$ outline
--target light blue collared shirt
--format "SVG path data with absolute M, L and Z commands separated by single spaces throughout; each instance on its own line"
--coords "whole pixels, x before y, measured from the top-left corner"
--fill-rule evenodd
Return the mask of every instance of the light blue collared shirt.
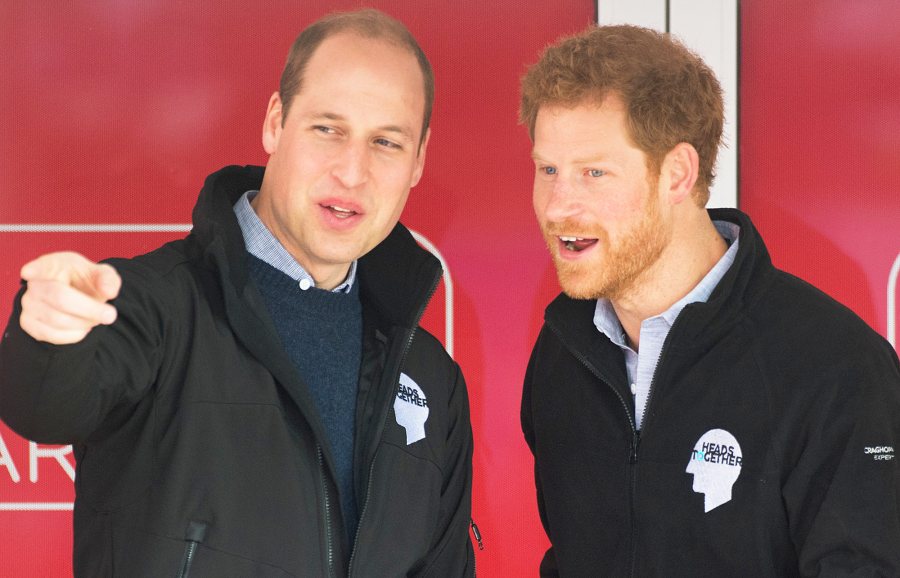
M 716 221 L 713 223 L 722 237 L 731 243 L 730 247 L 715 265 L 695 287 L 686 295 L 661 314 L 644 320 L 641 324 L 639 343 L 639 353 L 634 351 L 628 344 L 626 335 L 610 301 L 606 299 L 598 299 L 593 320 L 596 328 L 624 351 L 626 368 L 632 394 L 634 398 L 635 427 L 640 430 L 653 378 L 665 340 L 674 322 L 686 305 L 697 302 L 706 302 L 713 291 L 733 263 L 738 249 L 740 227 L 730 222 Z
M 284 273 L 297 282 L 300 289 L 305 290 L 315 286 L 315 280 L 293 257 L 261 221 L 250 203 L 259 191 L 252 190 L 244 193 L 234 205 L 234 210 L 245 241 L 245 245 L 249 253 Z M 354 260 L 343 283 L 336 287 L 331 291 L 348 293 L 355 281 L 357 261 Z

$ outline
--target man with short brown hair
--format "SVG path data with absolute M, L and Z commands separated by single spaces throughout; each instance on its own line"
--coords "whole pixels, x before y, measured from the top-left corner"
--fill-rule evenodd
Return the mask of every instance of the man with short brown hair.
M 550 46 L 522 80 L 521 118 L 534 141 L 534 208 L 564 291 L 549 307 L 527 370 L 521 409 L 522 429 L 534 455 L 539 511 L 552 545 L 541 562 L 541 576 L 715 576 L 900 575 L 900 475 L 894 448 L 900 443 L 900 374 L 895 350 L 851 312 L 802 281 L 773 267 L 763 242 L 747 216 L 736 210 L 705 210 L 723 125 L 721 90 L 710 68 L 671 36 L 632 26 L 594 27 Z
M 75 253 L 50 253 L 23 266 L 24 283 L 0 349 L 0 415 L 18 434 L 44 443 L 73 443 L 78 464 L 74 516 L 75 576 L 215 577 L 474 576 L 474 558 L 469 540 L 472 440 L 465 383 L 457 365 L 418 322 L 442 274 L 437 259 L 419 247 L 398 220 L 409 193 L 423 173 L 433 86 L 430 64 L 405 26 L 380 12 L 364 10 L 330 16 L 306 29 L 296 41 L 280 90 L 270 97 L 261 137 L 269 159 L 266 167 L 227 167 L 208 177 L 195 208 L 192 234 L 146 255 L 96 264 Z

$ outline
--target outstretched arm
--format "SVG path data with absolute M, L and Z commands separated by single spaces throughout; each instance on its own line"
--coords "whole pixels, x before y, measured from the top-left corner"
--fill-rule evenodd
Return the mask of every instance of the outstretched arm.
M 130 291 L 123 291 L 123 277 L 111 265 L 94 263 L 76 253 L 53 253 L 26 264 L 22 270 L 24 284 L 18 295 L 0 347 L 0 418 L 23 437 L 45 443 L 79 443 L 94 433 L 113 408 L 141 397 L 152 383 L 161 340 L 159 316 L 154 300 L 144 295 L 146 286 L 152 283 L 151 277 L 137 273 L 130 276 Z M 115 298 L 115 305 L 106 302 Z

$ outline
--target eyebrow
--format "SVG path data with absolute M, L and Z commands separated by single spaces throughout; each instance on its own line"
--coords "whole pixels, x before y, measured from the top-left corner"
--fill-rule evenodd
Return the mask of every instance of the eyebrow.
M 389 132 L 398 134 L 410 140 L 413 140 L 413 131 L 407 127 L 401 125 L 391 124 L 376 127 L 377 131 Z M 328 112 L 320 112 L 310 114 L 309 117 L 312 121 L 320 118 L 333 121 L 346 122 L 347 118 L 344 116 L 336 113 Z
M 572 163 L 581 165 L 586 164 L 592 164 L 597 163 L 610 162 L 610 160 L 607 156 L 601 155 L 597 155 L 593 156 L 587 157 L 572 160 L 574 161 Z
M 596 163 L 605 162 L 611 162 L 611 160 L 603 155 L 595 155 L 593 156 L 575 159 L 573 159 L 571 163 L 579 165 Z M 536 160 L 545 161 L 544 157 L 543 157 L 536 151 L 532 150 L 531 155 L 531 159 Z

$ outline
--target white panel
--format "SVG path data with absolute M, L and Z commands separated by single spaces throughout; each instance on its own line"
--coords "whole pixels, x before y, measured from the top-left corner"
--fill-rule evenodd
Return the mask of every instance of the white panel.
M 715 72 L 725 92 L 725 108 L 724 147 L 719 150 L 716 181 L 710 192 L 709 207 L 737 207 L 738 199 L 737 81 L 738 53 L 738 8 L 736 0 L 597 0 L 598 24 L 633 24 L 670 32 L 676 35 L 702 58 Z
M 887 339 L 896 350 L 898 347 L 896 323 L 897 317 L 897 291 L 898 277 L 900 277 L 900 253 L 898 253 L 889 273 L 887 289 Z
M 722 85 L 725 95 L 725 121 L 724 136 L 725 146 L 719 150 L 716 180 L 712 189 L 708 207 L 737 207 L 738 195 L 738 152 L 737 127 L 738 111 L 737 107 L 738 19 L 737 0 L 670 0 L 669 22 L 670 32 L 676 35 L 712 68 Z
M 664 31 L 666 24 L 666 0 L 597 0 L 598 23 L 602 25 L 615 24 L 632 24 Z

